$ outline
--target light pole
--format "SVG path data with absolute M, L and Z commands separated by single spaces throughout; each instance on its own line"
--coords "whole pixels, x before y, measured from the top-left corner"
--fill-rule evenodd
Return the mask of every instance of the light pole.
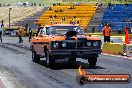
M 10 6 L 9 11 L 9 29 L 10 27 L 10 12 L 12 8 Z

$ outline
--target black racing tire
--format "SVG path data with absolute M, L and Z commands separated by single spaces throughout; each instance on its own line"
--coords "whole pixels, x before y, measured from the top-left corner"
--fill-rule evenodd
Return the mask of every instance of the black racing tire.
M 76 58 L 69 58 L 69 62 L 72 63 L 72 62 L 76 62 Z
M 55 58 L 54 60 L 47 49 L 45 56 L 46 54 L 46 66 L 53 69 L 55 68 Z
M 39 63 L 40 61 L 40 55 L 36 54 L 36 52 L 33 48 L 32 51 L 32 61 L 36 63 Z
M 93 68 L 95 68 L 96 67 L 97 57 L 90 57 L 92 58 L 88 58 L 88 62 L 90 67 Z
M 76 66 L 76 58 L 67 58 L 70 60 L 68 62 L 69 66 L 73 66 L 72 67 Z

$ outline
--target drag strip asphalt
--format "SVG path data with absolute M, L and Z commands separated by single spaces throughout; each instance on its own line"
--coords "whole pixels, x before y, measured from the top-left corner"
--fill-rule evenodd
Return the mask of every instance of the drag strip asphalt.
M 78 72 L 78 69 L 80 65 L 86 70 L 88 74 L 130 74 L 132 77 L 132 60 L 126 58 L 110 56 L 106 55 L 99 55 L 99 56 L 96 68 L 92 69 L 89 66 L 87 62 L 87 60 L 82 60 L 84 59 L 77 58 L 77 62 L 74 65 L 70 66 L 66 61 L 59 63 L 57 63 L 57 69 L 55 70 L 48 68 L 45 65 L 45 60 L 41 60 L 41 61 L 39 64 L 32 62 L 31 56 L 31 52 L 29 46 L 23 46 L 10 43 L 0 43 L 0 71 L 4 76 L 12 85 L 15 88 L 132 88 L 132 83 L 128 84 L 86 84 L 82 86 L 77 84 L 76 80 L 76 76 Z

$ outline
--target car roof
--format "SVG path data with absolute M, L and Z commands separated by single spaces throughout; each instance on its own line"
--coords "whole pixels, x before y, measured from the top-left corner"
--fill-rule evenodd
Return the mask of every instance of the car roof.
M 79 24 L 74 24 L 76 25 L 70 24 L 55 24 L 53 25 L 45 25 L 45 27 L 56 26 L 79 26 Z

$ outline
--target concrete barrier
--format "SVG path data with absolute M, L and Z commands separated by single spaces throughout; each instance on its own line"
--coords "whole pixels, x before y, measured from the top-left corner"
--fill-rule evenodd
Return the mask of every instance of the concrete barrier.
M 132 44 L 128 44 L 116 43 L 104 43 L 102 48 L 102 52 L 105 53 L 110 54 L 119 55 L 132 56 Z
M 105 53 L 117 55 L 121 55 L 123 52 L 123 44 L 119 43 L 104 43 L 102 48 L 102 52 Z

